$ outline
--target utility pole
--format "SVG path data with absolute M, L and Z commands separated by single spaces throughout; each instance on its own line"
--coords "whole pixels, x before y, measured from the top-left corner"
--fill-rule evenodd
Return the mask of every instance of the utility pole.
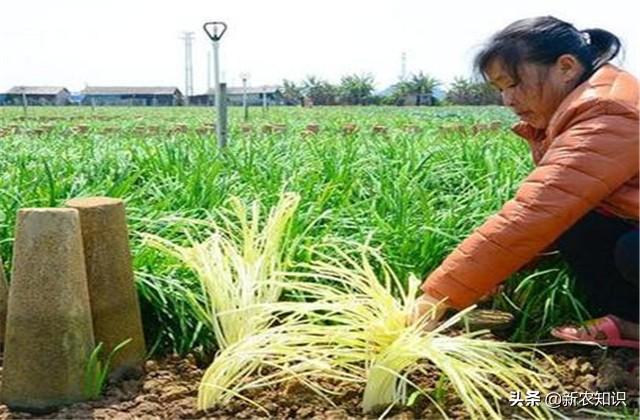
M 263 86 L 262 93 L 262 104 L 263 112 L 265 112 L 266 114 L 267 108 L 267 97 L 266 86 Z
M 211 85 L 211 78 L 212 68 L 211 64 L 212 60 L 211 51 L 207 52 L 207 91 L 210 91 L 212 86 Z
M 243 90 L 243 95 L 242 99 L 244 115 L 244 121 L 247 122 L 249 118 L 248 106 L 247 99 L 247 81 L 250 76 L 249 73 L 241 73 L 240 76 L 242 80 Z
M 189 102 L 189 97 L 193 95 L 193 74 L 192 51 L 192 44 L 194 37 L 194 32 L 183 32 L 183 36 L 181 38 L 185 43 L 185 103 L 188 104 Z
M 28 114 L 27 111 L 27 103 L 26 88 L 24 87 L 21 88 L 22 97 L 22 101 L 24 117 L 26 119 Z
M 400 81 L 404 82 L 406 80 L 407 64 L 407 56 L 406 52 L 402 52 L 401 57 L 401 66 Z

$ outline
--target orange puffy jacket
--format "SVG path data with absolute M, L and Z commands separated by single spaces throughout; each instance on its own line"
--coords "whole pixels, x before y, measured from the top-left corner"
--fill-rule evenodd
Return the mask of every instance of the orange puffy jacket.
M 438 299 L 447 298 L 447 305 L 460 309 L 473 304 L 542 251 L 590 210 L 597 209 L 625 218 L 637 221 L 639 214 L 638 174 L 639 170 L 639 119 L 640 101 L 638 79 L 608 63 L 595 72 L 588 80 L 577 87 L 565 98 L 554 114 L 546 130 L 538 130 L 522 122 L 515 125 L 513 130 L 527 140 L 531 148 L 536 167 L 522 183 L 513 199 L 507 202 L 497 214 L 491 217 L 458 246 L 425 281 L 422 286 L 424 292 Z

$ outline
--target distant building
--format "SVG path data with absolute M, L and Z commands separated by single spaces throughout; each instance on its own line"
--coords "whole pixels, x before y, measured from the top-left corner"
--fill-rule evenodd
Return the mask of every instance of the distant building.
M 400 96 L 396 94 L 398 87 L 396 83 L 376 93 L 375 96 L 382 98 L 388 98 L 395 97 L 395 104 L 401 106 L 415 106 L 434 105 L 443 100 L 446 96 L 446 92 L 436 85 L 431 94 L 421 94 L 411 93 Z
M 0 93 L 0 106 L 2 106 L 6 105 L 7 97 L 7 95 L 3 93 Z
M 73 105 L 81 105 L 84 98 L 84 96 L 82 93 L 76 92 L 71 92 L 70 99 L 70 103 Z
M 247 86 L 246 91 L 248 105 L 253 106 L 259 106 L 263 104 L 264 98 L 266 95 L 266 102 L 268 106 L 275 105 L 285 105 L 286 103 L 279 86 L 270 85 L 268 86 Z M 215 89 L 210 89 L 203 94 L 189 97 L 189 105 L 206 105 L 213 106 L 215 99 Z M 235 105 L 241 106 L 243 103 L 244 87 L 227 87 L 227 103 L 232 106 Z
M 426 105 L 429 106 L 435 103 L 434 96 L 431 94 L 424 94 L 410 93 L 412 94 L 407 94 L 402 97 L 402 105 L 407 106 L 422 106 Z
M 69 104 L 70 93 L 65 87 L 41 86 L 15 86 L 8 91 L 6 95 L 6 103 L 9 105 L 22 105 L 25 99 L 28 105 L 33 106 L 57 105 L 58 106 Z
M 176 87 L 121 87 L 117 86 L 103 87 L 90 86 L 81 91 L 82 98 L 81 105 L 112 106 L 173 106 L 182 105 L 184 101 L 181 91 Z

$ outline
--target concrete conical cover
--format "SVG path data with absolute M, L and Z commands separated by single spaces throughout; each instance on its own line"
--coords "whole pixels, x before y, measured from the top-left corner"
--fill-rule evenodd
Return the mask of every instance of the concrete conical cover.
M 46 411 L 61 405 L 84 400 L 84 374 L 89 357 L 94 348 L 91 314 L 78 211 L 71 209 L 23 209 L 18 212 L 13 254 L 11 286 L 9 292 L 1 393 L 2 401 L 11 408 L 33 412 Z
M 105 197 L 93 197 L 69 200 L 65 206 L 79 210 L 83 239 L 84 251 L 95 338 L 96 343 L 103 343 L 105 357 L 118 345 L 131 337 L 131 342 L 114 355 L 112 362 L 112 377 L 118 377 L 129 372 L 140 372 L 145 355 L 145 346 L 139 304 L 134 279 L 124 205 L 123 200 Z
M 8 286 L 4 272 L 3 262 L 0 256 L 0 345 L 4 344 L 4 339 L 5 333 L 7 310 L 8 290 Z

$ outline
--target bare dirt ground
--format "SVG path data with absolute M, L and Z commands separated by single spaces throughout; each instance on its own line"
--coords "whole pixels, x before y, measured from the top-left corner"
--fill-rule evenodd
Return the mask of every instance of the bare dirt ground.
M 12 411 L 4 405 L 0 405 L 0 419 L 32 419 L 36 418 L 59 419 L 158 419 L 209 418 L 232 419 L 265 418 L 291 419 L 296 418 L 325 419 L 340 419 L 363 418 L 359 405 L 363 389 L 353 385 L 338 387 L 342 397 L 337 399 L 335 408 L 304 387 L 296 384 L 270 389 L 264 389 L 249 396 L 269 411 L 268 415 L 247 403 L 237 400 L 223 407 L 216 407 L 205 412 L 196 410 L 197 388 L 205 366 L 199 366 L 193 355 L 182 358 L 173 356 L 158 360 L 146 361 L 145 373 L 142 377 L 109 384 L 102 399 L 68 406 L 46 415 L 36 415 Z M 627 396 L 627 415 L 637 415 L 638 387 L 638 352 L 626 349 L 614 349 L 606 350 L 582 346 L 560 346 L 545 349 L 558 365 L 557 378 L 549 386 L 559 390 L 562 385 L 566 392 L 626 391 Z M 393 410 L 388 417 L 394 419 L 441 418 L 440 413 L 424 398 L 417 400 L 413 407 Z M 453 392 L 447 392 L 439 397 L 447 413 L 453 418 L 468 418 L 467 414 Z M 439 376 L 435 371 L 431 377 L 412 378 L 428 388 L 434 388 Z M 512 411 L 507 400 L 503 406 L 505 416 Z M 585 414 L 578 414 L 580 418 L 590 417 Z

